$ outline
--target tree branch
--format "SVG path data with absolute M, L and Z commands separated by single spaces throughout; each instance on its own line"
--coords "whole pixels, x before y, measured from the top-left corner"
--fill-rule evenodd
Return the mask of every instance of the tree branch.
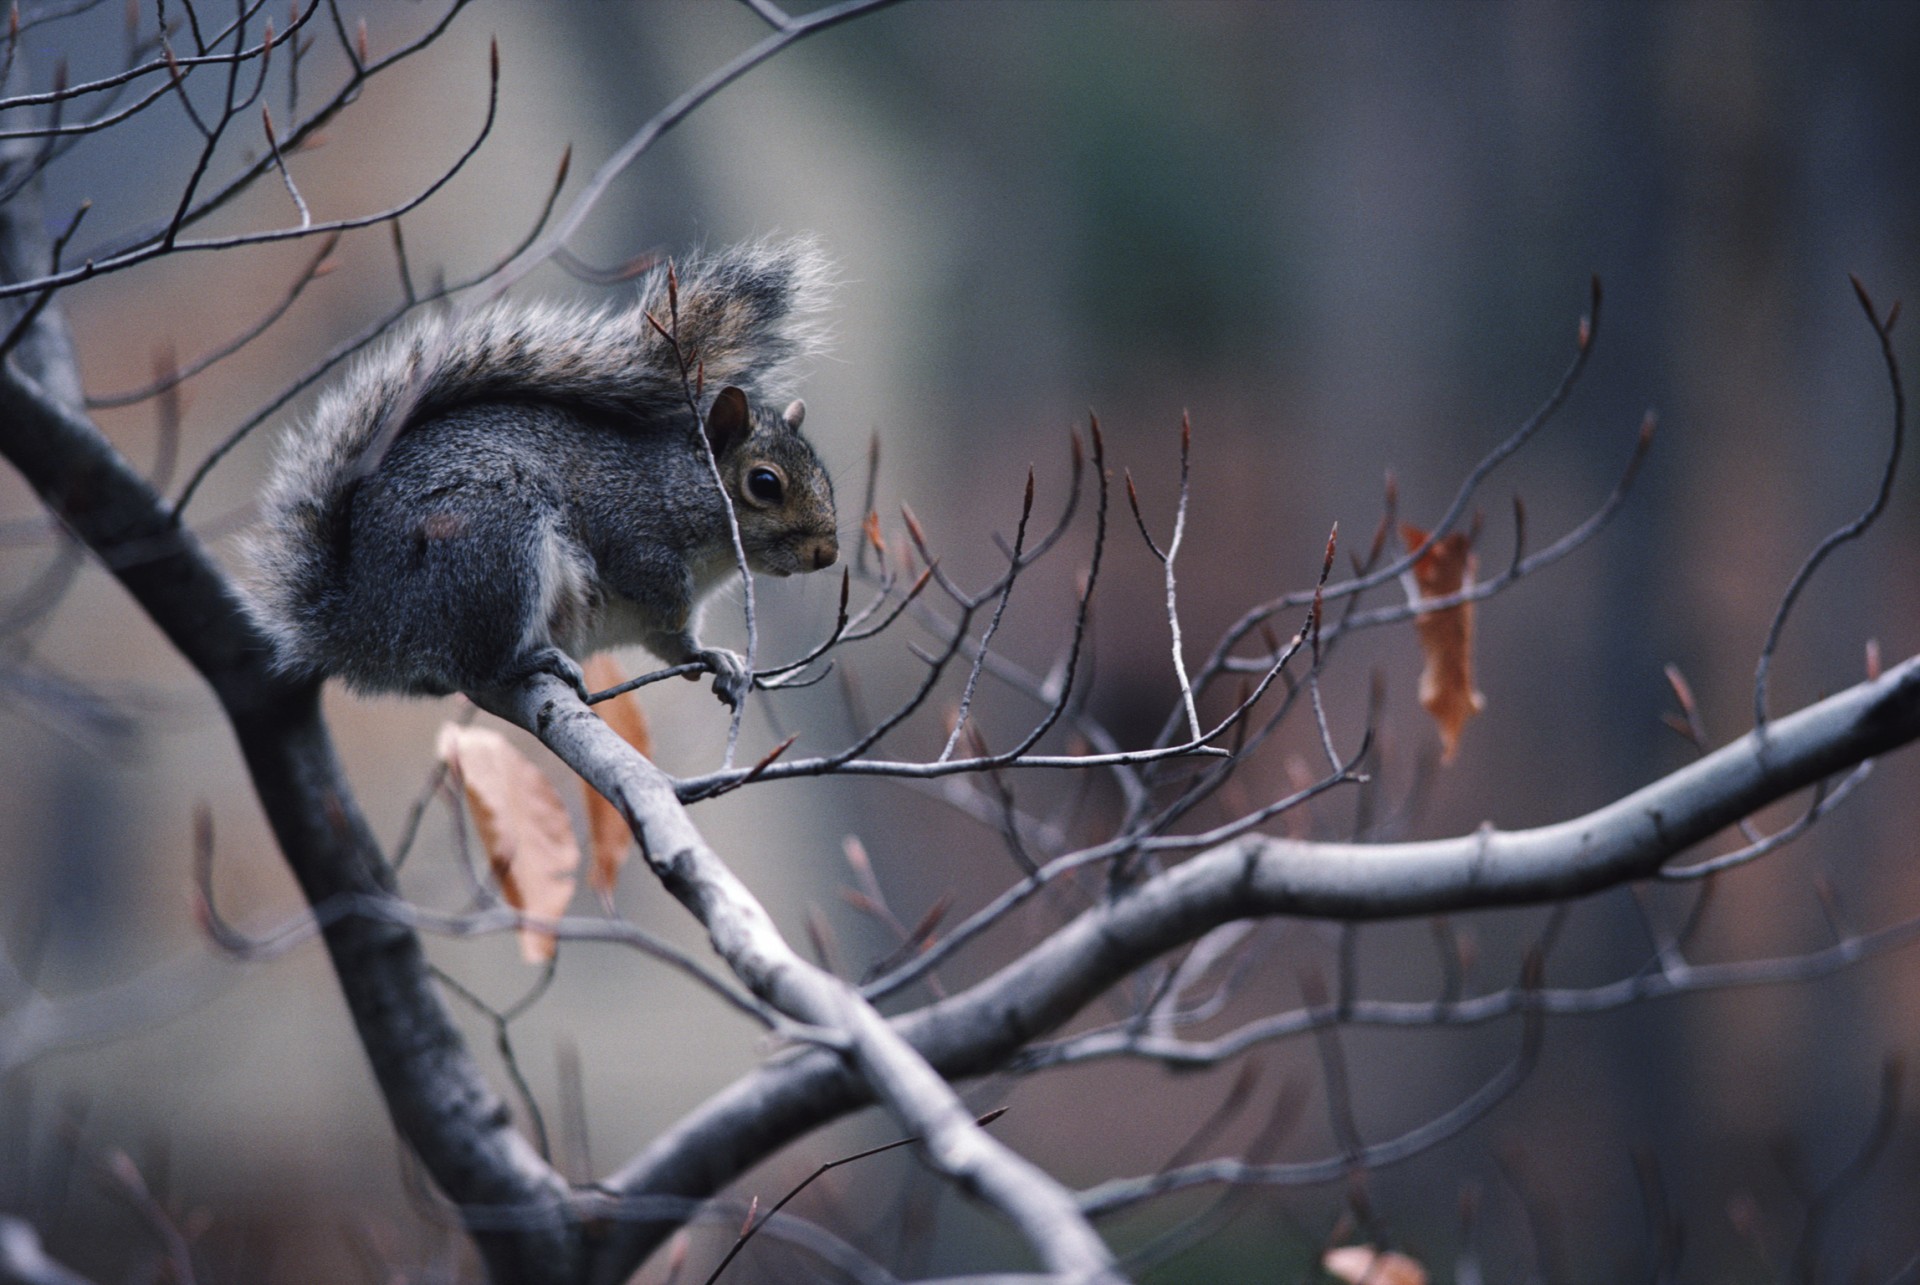
M 258 797 L 284 855 L 311 905 L 342 895 L 393 893 L 392 876 L 334 755 L 319 709 L 317 684 L 292 683 L 269 671 L 269 644 L 246 615 L 237 592 L 190 532 L 174 523 L 164 502 L 75 407 L 79 380 L 65 342 L 48 324 L 49 308 L 27 333 L 21 354 L 0 371 L 0 449 L 58 518 L 94 552 L 213 689 L 232 725 Z M 432 985 L 418 936 L 399 924 L 350 917 L 328 924 L 324 938 L 352 1016 L 395 1125 L 455 1203 L 530 1208 L 535 1211 L 513 1230 L 475 1232 L 483 1256 L 497 1278 L 524 1281 L 564 1280 L 576 1243 L 563 1226 L 565 1186 L 510 1125 L 507 1109 L 485 1082 Z M 0 261 L 11 272 L 45 256 L 43 231 L 14 204 L 0 227 Z M 25 372 L 38 366 L 45 382 Z
M 90 1281 L 69 1269 L 46 1254 L 36 1230 L 24 1220 L 10 1216 L 0 1216 L 0 1285 L 91 1285 Z
M 1035 1038 L 1064 1024 L 1091 1000 L 1146 963 L 1235 919 L 1285 914 L 1353 920 L 1421 916 L 1461 909 L 1554 902 L 1650 877 L 1666 862 L 1755 809 L 1920 736 L 1920 657 L 1913 657 L 1883 675 L 1770 724 L 1764 736 L 1752 734 L 1584 817 L 1530 830 L 1503 833 L 1489 828 L 1450 839 L 1392 844 L 1321 843 L 1251 835 L 1214 847 L 1084 912 L 1001 970 L 965 991 L 895 1020 L 898 1033 L 949 1080 L 990 1073 Z M 743 1077 L 688 1115 L 607 1181 L 622 1195 L 707 1195 L 797 1136 L 869 1102 L 868 1090 L 831 1056 L 812 1051 Z M 666 1233 L 629 1225 L 616 1234 L 613 1267 L 632 1266 Z M 595 1282 L 624 1279 L 596 1268 Z
M 533 733 L 622 813 L 656 877 L 704 926 L 715 949 L 753 993 L 789 1016 L 844 1037 L 845 1047 L 821 1055 L 844 1069 L 918 1137 L 930 1163 L 968 1192 L 996 1208 L 1020 1229 L 1049 1269 L 1076 1281 L 1112 1280 L 1112 1257 L 1061 1184 L 984 1132 L 956 1093 L 851 986 L 801 959 L 782 938 L 766 910 L 705 842 L 677 798 L 671 778 L 639 754 L 555 677 L 536 673 L 515 686 L 474 694 L 482 707 Z

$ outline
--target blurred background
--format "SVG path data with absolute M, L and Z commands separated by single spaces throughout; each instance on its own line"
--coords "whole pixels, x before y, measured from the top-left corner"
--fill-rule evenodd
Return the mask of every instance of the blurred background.
M 1516 493 L 1537 549 L 1596 509 L 1615 484 L 1648 407 L 1661 416 L 1653 454 L 1617 520 L 1584 550 L 1480 609 L 1477 667 L 1488 705 L 1445 768 L 1414 694 L 1420 652 L 1404 627 L 1355 639 L 1326 689 L 1336 739 L 1357 746 L 1377 673 L 1387 838 L 1533 825 L 1584 812 L 1690 760 L 1662 666 L 1684 671 L 1715 744 L 1748 730 L 1755 658 L 1781 591 L 1809 549 L 1871 499 L 1887 455 L 1890 393 L 1849 272 L 1886 304 L 1920 290 L 1920 6 L 965 2 L 902 5 L 799 45 L 716 97 L 619 179 L 572 247 L 599 265 L 771 233 L 817 232 L 841 267 L 833 354 L 807 382 L 808 429 L 837 475 L 849 533 L 877 437 L 883 522 L 910 503 L 952 574 L 977 585 L 992 574 L 1031 462 L 1045 514 L 1065 499 L 1069 431 L 1094 411 L 1159 532 L 1172 521 L 1181 415 L 1193 423 L 1193 502 L 1180 590 L 1194 658 L 1250 603 L 1312 582 L 1329 526 L 1364 550 L 1391 471 L 1407 521 L 1436 519 L 1469 467 L 1541 402 L 1570 357 L 1592 273 L 1606 284 L 1592 367 L 1561 417 L 1483 488 L 1482 568 L 1507 565 Z M 0 929 L 16 968 L 57 997 L 177 969 L 109 1012 L 109 1039 L 43 1056 L 0 1080 L 0 1206 L 30 1214 L 74 1266 L 118 1280 L 152 1251 L 138 1219 L 92 1172 L 120 1150 L 195 1228 L 206 1280 L 321 1281 L 465 1270 L 399 1153 L 319 949 L 244 968 L 215 959 L 190 910 L 194 808 L 212 811 L 223 912 L 260 931 L 299 911 L 214 702 L 106 574 L 89 565 L 54 616 L 13 638 L 0 712 Z M 1549 1024 L 1544 1061 L 1520 1092 L 1465 1136 L 1366 1181 L 1367 1201 L 1393 1239 L 1449 1279 L 1462 1243 L 1479 1246 L 1490 1280 L 1784 1279 L 1817 1190 L 1871 1134 L 1885 1059 L 1914 1052 L 1920 959 L 1897 951 L 1820 981 L 1723 991 Z M 403 224 L 415 279 L 461 278 L 500 258 L 531 228 L 565 147 L 575 159 L 563 200 L 647 117 L 765 32 L 744 4 L 474 2 L 426 53 L 376 81 L 292 170 L 320 219 L 390 207 L 459 154 L 485 114 L 487 41 L 502 54 L 500 121 L 473 163 Z M 855 974 L 892 945 L 845 897 L 844 837 L 858 834 L 904 920 L 950 891 L 968 911 L 1018 876 L 994 837 L 928 795 L 880 783 L 750 789 L 695 815 L 796 941 L 815 935 Z M 577 1058 L 589 1149 L 576 1176 L 610 1168 L 768 1051 L 754 1029 L 630 952 L 564 949 L 551 991 L 511 1027 L 518 1063 L 552 1121 Z M 1805 841 L 1718 882 L 1695 945 L 1702 960 L 1786 956 L 1918 914 L 1911 750 Z M 281 299 L 312 244 L 168 259 L 61 295 L 95 397 L 146 383 L 162 346 L 188 360 L 239 333 Z M 979 1087 L 1009 1141 L 1073 1184 L 1156 1169 L 1220 1100 L 1232 1076 L 1101 1065 Z M 1771 691 L 1779 713 L 1859 680 L 1871 638 L 1891 664 L 1920 647 L 1920 486 L 1909 469 L 1880 525 L 1826 566 L 1787 627 Z M 181 454 L 190 465 L 299 373 L 400 298 L 387 231 L 346 236 L 336 263 L 261 340 L 187 385 Z M 904 1153 L 870 1162 L 802 1211 L 900 1265 L 956 1270 L 1009 1262 L 998 1226 L 935 1192 Z M 173 208 L 198 140 L 171 103 L 87 140 L 47 174 L 49 220 L 94 201 L 79 241 L 108 240 Z M 1447 1109 L 1511 1055 L 1518 1030 L 1356 1032 L 1346 1046 L 1362 1133 L 1383 1138 Z M 1097 618 L 1093 709 L 1129 745 L 1149 740 L 1173 698 L 1157 568 L 1127 529 L 1115 539 Z M 1904 1110 L 1864 1182 L 1828 1211 L 1819 1279 L 1889 1281 L 1919 1251 L 1920 1129 Z M 435 731 L 458 704 L 328 694 L 342 755 L 380 834 L 395 837 L 430 777 Z M 1147 1280 L 1298 1279 L 1352 1193 L 1339 1188 L 1251 1192 L 1226 1230 Z M 1645 923 L 1624 891 L 1574 906 L 1548 976 L 1566 986 L 1631 974 L 1650 951 Z M 121 7 L 105 4 L 25 33 L 12 91 L 114 71 L 125 41 Z M 299 400 L 221 463 L 188 517 L 228 562 L 277 438 L 307 404 Z M 663 764 L 688 773 L 714 764 L 725 725 L 703 687 L 646 693 Z M 1426 924 L 1360 933 L 1364 993 L 1431 998 L 1439 971 Z M 1085 536 L 1036 577 L 1006 650 L 1043 669 L 1059 648 Z M 0 476 L 0 592 L 26 594 L 58 554 L 23 485 Z M 1332 966 L 1336 931 L 1276 924 L 1248 1012 L 1298 1003 L 1300 975 Z M 490 1005 L 511 1005 L 536 980 L 507 939 L 431 943 L 435 960 Z M 836 587 L 818 577 L 766 586 L 768 653 L 797 653 L 831 621 Z M 820 1162 L 894 1135 L 871 1113 L 797 1145 L 736 1189 L 771 1199 Z M 1304 1042 L 1262 1050 L 1263 1094 L 1297 1082 L 1315 1102 L 1281 1158 L 1329 1154 L 1317 1054 Z M 1476 986 L 1506 986 L 1547 911 L 1466 917 Z M 432 808 L 405 873 L 408 892 L 433 905 L 463 904 L 448 813 Z M 1317 750 L 1308 726 L 1247 770 L 1248 798 L 1282 794 Z M 620 898 L 634 920 L 702 952 L 683 915 L 635 871 Z M 896 638 L 851 657 L 877 709 L 915 674 Z M 294 221 L 284 189 L 263 182 L 208 230 L 235 233 Z M 846 733 L 832 685 L 776 709 L 822 749 Z M 426 31 L 436 6 L 364 5 L 376 55 Z M 1649 1174 L 1687 1229 L 1678 1275 L 1656 1278 Z M 159 451 L 151 404 L 97 413 L 136 464 Z M 43 686 L 56 677 L 101 695 L 117 717 L 85 720 Z M 343 65 L 324 31 L 300 74 L 316 101 Z M 1009 700 L 982 709 L 989 743 L 1008 744 L 1032 711 Z M 1279 825 L 1332 837 L 1354 828 L 1348 802 Z M 804 1279 L 812 1265 L 772 1249 L 740 1279 Z M 1124 1246 L 1195 1207 L 1171 1202 L 1114 1228 Z M 543 268 L 521 293 L 619 297 Z M 1019 944 L 1011 932 L 946 978 L 964 984 Z M 493 1071 L 493 1024 L 454 1000 Z M 939 747 L 933 725 L 889 743 L 902 756 Z M 1677 926 L 1688 900 L 1649 893 L 1655 920 Z M 1259 1110 L 1213 1147 L 1247 1145 Z

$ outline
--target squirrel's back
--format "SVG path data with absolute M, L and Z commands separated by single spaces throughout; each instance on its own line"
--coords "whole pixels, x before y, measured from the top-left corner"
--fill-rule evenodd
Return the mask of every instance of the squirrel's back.
M 319 401 L 310 419 L 284 443 L 262 500 L 263 518 L 248 545 L 256 617 L 275 642 L 277 663 L 293 673 L 330 673 L 329 613 L 339 598 L 348 512 L 355 489 L 403 432 L 461 407 L 496 402 L 530 402 L 577 409 L 629 432 L 694 433 L 687 388 L 698 381 L 704 403 L 725 386 L 739 387 L 757 404 L 785 396 L 796 363 L 818 351 L 822 337 L 817 320 L 829 283 L 828 263 L 812 239 L 748 243 L 674 264 L 677 290 L 671 300 L 667 266 L 646 274 L 630 307 L 597 310 L 566 304 L 500 302 L 470 312 L 434 315 L 415 323 L 371 356 Z M 648 321 L 649 316 L 675 335 L 671 342 Z

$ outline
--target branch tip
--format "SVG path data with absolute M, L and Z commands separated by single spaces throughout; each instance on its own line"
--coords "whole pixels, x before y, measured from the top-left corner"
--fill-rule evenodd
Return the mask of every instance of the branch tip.
M 918 546 L 923 556 L 927 555 L 925 533 L 911 507 L 903 501 L 900 507 L 902 516 L 913 542 Z
M 1876 328 L 1880 325 L 1877 309 L 1867 289 L 1859 276 L 1853 273 L 1848 273 L 1849 281 L 1858 300 L 1867 313 Z
M 798 733 L 794 733 L 778 744 L 742 777 L 739 784 L 744 786 L 757 779 L 783 755 L 798 739 Z
M 1588 313 L 1579 321 L 1577 345 L 1580 352 L 1584 354 L 1589 350 L 1597 332 L 1603 295 L 1600 276 L 1596 273 L 1590 276 L 1590 299 Z

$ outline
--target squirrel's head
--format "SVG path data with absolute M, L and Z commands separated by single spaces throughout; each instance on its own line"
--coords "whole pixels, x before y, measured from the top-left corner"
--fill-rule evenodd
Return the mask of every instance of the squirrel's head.
M 749 565 L 756 571 L 783 576 L 824 569 L 838 559 L 837 520 L 831 481 L 800 429 L 806 408 L 798 399 L 778 413 L 751 405 L 741 389 L 729 386 L 718 394 L 705 420 L 706 434 L 724 483 L 732 499 Z

